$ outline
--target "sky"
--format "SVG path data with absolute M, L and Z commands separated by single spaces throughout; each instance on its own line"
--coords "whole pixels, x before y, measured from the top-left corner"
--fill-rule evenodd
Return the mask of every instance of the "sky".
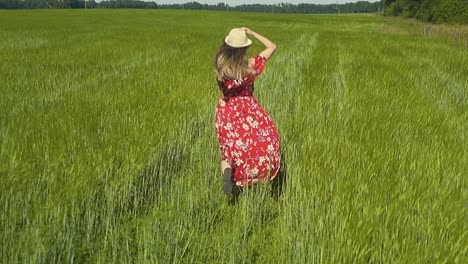
M 208 4 L 213 5 L 222 2 L 227 4 L 231 6 L 246 4 L 251 4 L 255 3 L 260 4 L 268 4 L 289 3 L 296 4 L 300 3 L 323 4 L 329 4 L 333 3 L 333 4 L 337 2 L 337 0 L 249 0 L 192 0 L 149 0 L 155 2 L 158 4 L 168 4 L 193 2 L 197 2 L 203 4 Z M 338 0 L 338 3 L 341 4 L 352 2 L 356 2 L 360 0 Z M 376 2 L 381 0 L 366 0 L 369 2 Z

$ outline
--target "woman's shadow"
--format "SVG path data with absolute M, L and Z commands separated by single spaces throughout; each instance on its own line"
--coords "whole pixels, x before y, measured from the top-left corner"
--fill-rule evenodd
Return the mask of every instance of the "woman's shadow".
M 277 200 L 281 197 L 284 192 L 285 189 L 288 176 L 289 176 L 287 170 L 287 160 L 284 151 L 281 151 L 281 156 L 280 169 L 277 175 L 272 181 L 271 196 Z

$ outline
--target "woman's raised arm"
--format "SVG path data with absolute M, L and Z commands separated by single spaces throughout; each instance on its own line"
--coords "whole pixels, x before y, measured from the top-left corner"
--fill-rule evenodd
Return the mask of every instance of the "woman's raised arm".
M 272 56 L 276 49 L 276 45 L 272 42 L 263 36 L 253 31 L 248 28 L 244 27 L 240 28 L 245 31 L 246 34 L 251 35 L 261 42 L 266 48 L 266 49 L 262 51 L 259 55 L 260 55 L 266 58 L 267 60 Z

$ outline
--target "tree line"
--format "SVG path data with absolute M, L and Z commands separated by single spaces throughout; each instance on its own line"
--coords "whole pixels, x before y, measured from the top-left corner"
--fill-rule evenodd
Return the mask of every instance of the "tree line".
M 451 23 L 468 24 L 468 0 L 383 0 L 385 7 L 385 14 L 390 15 L 401 16 L 409 18 L 416 18 L 420 20 L 438 23 Z
M 191 2 L 183 4 L 171 4 L 159 5 L 159 8 L 164 9 L 181 9 L 204 10 L 232 11 L 249 12 L 280 13 L 314 14 L 319 13 L 360 13 L 383 12 L 383 4 L 380 2 L 371 3 L 367 1 L 359 1 L 355 3 L 318 5 L 319 4 L 308 4 L 304 3 L 298 4 L 283 3 L 277 4 L 246 4 L 234 6 L 230 6 L 224 3 L 219 3 L 216 5 L 201 4 L 197 2 Z
M 215 5 L 203 4 L 196 2 L 189 2 L 182 4 L 157 4 L 156 2 L 136 0 L 113 0 L 97 2 L 93 0 L 86 1 L 82 0 L 0 0 L 0 9 L 32 9 L 41 8 L 45 9 L 50 8 L 147 8 L 170 9 L 208 10 L 223 11 L 257 12 L 274 13 L 297 13 L 302 14 L 325 13 L 360 13 L 383 12 L 383 3 L 379 2 L 371 3 L 367 1 L 361 1 L 354 3 L 321 5 L 313 4 L 291 4 L 287 3 L 275 4 L 248 4 L 233 6 L 223 3 L 219 3 Z
M 371 3 L 367 1 L 359 1 L 354 3 L 338 4 L 328 4 L 324 5 L 303 3 L 299 4 L 282 3 L 278 4 L 248 4 L 233 6 L 223 3 L 219 3 L 215 5 L 203 4 L 196 2 L 189 2 L 182 4 L 158 4 L 153 1 L 131 0 L 111 0 L 98 2 L 92 0 L 0 0 L 0 9 L 71 8 L 131 8 L 176 9 L 205 10 L 251 12 L 280 13 L 314 14 L 321 13 L 363 13 L 382 12 L 386 15 L 402 16 L 408 18 L 415 18 L 420 20 L 438 23 L 451 23 L 468 24 L 468 0 L 382 0 L 378 2 Z
M 0 9 L 42 9 L 73 8 L 158 8 L 158 5 L 154 2 L 149 2 L 138 0 L 128 0 L 106 1 L 97 2 L 93 0 L 27 0 L 0 0 Z

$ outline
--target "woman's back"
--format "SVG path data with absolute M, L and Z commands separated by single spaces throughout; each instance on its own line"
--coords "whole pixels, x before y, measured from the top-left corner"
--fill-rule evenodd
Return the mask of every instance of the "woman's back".
M 223 94 L 226 99 L 230 97 L 239 96 L 252 96 L 254 91 L 254 81 L 263 71 L 266 61 L 264 57 L 260 55 L 256 55 L 253 59 L 253 64 L 252 68 L 255 72 L 255 75 L 248 75 L 238 80 L 230 80 L 218 81 L 219 88 L 220 88 Z
M 215 124 L 217 136 L 220 144 L 221 160 L 221 168 L 223 172 L 223 191 L 227 194 L 231 194 L 233 184 L 240 186 L 251 185 L 255 183 L 272 180 L 277 175 L 280 164 L 280 145 L 278 133 L 273 121 L 253 95 L 255 79 L 263 72 L 267 60 L 276 49 L 275 45 L 264 37 L 246 28 L 231 30 L 230 34 L 225 38 L 225 42 L 216 55 L 214 64 L 218 84 L 223 96 L 219 99 L 216 109 Z M 266 49 L 248 61 L 245 55 L 248 47 L 252 42 L 246 37 L 246 33 L 252 35 L 265 45 Z

